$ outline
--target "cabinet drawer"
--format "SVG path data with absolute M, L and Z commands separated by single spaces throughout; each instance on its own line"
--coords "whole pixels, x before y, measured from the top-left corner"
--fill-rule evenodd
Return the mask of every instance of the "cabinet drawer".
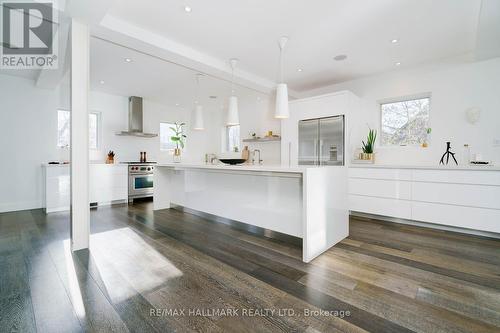
M 411 192 L 411 183 L 407 181 L 385 180 L 373 179 L 351 178 L 349 181 L 349 194 L 371 196 L 396 199 L 404 199 L 409 200 Z
M 469 207 L 430 203 L 418 202 L 412 202 L 412 212 L 413 220 L 432 223 L 452 226 L 484 231 L 500 233 L 500 210 Z
M 354 211 L 378 215 L 395 217 L 400 218 L 411 219 L 411 202 L 409 201 L 393 199 L 380 198 L 368 197 L 349 194 L 349 210 Z
M 496 185 L 500 186 L 500 172 L 496 171 L 475 171 L 453 170 L 414 170 L 413 175 L 413 181 L 426 182 L 453 183 L 462 184 L 491 185 Z
M 500 186 L 473 185 L 463 184 L 435 183 L 413 182 L 412 187 L 412 200 L 417 201 L 467 206 L 483 208 L 489 208 L 500 209 Z
M 355 167 L 353 168 L 349 168 L 349 178 L 365 178 L 372 179 L 395 180 L 412 180 L 412 170 L 408 169 L 396 169 L 386 168 L 388 169 L 380 168 L 359 168 Z

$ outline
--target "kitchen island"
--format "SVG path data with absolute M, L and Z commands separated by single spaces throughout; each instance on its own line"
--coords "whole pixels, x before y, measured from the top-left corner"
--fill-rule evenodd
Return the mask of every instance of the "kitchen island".
M 220 165 L 168 163 L 157 165 L 154 177 L 154 210 L 167 209 L 177 206 L 276 232 L 301 238 L 303 249 L 303 261 L 308 262 L 348 236 L 347 168 L 337 166 L 307 167 L 299 166 L 295 167 L 240 165 L 233 166 Z

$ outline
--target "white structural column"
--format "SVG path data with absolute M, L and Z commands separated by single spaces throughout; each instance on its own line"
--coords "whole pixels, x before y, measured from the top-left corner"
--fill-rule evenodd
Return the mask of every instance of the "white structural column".
M 90 219 L 89 196 L 89 149 L 88 110 L 89 78 L 89 26 L 74 19 L 73 18 L 71 29 L 71 162 L 70 166 L 71 170 L 71 245 L 72 251 L 84 249 L 89 247 Z

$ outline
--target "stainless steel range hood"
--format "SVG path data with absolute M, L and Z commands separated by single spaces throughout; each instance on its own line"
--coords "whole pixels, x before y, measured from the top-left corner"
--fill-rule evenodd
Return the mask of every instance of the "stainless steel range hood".
M 132 136 L 150 138 L 159 136 L 158 134 L 148 133 L 143 133 L 143 101 L 142 97 L 131 96 L 133 97 L 129 97 L 129 127 L 127 131 L 123 131 L 116 133 L 116 135 L 123 136 Z

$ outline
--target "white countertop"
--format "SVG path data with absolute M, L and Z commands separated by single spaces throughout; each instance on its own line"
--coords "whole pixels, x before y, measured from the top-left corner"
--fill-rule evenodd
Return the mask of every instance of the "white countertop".
M 235 165 L 217 164 L 215 165 L 209 164 L 181 163 L 162 163 L 155 166 L 158 167 L 168 167 L 180 169 L 190 168 L 191 169 L 204 169 L 217 170 L 240 171 L 246 171 L 269 172 L 299 173 L 303 173 L 309 168 L 318 168 L 314 166 L 295 166 L 289 167 L 278 165 L 259 165 L 245 164 Z
M 352 168 L 378 168 L 401 169 L 418 169 L 441 170 L 453 170 L 476 171 L 500 171 L 500 165 L 495 165 L 491 164 L 487 165 L 446 165 L 448 166 L 442 165 L 397 165 L 375 164 L 358 164 L 352 163 L 347 167 Z
M 126 167 L 127 165 L 128 164 L 116 163 L 112 164 L 108 164 L 103 162 L 90 162 L 89 165 L 100 165 L 113 167 L 114 166 Z M 42 163 L 42 167 L 69 167 L 70 165 L 70 163 L 62 164 L 56 164 Z

